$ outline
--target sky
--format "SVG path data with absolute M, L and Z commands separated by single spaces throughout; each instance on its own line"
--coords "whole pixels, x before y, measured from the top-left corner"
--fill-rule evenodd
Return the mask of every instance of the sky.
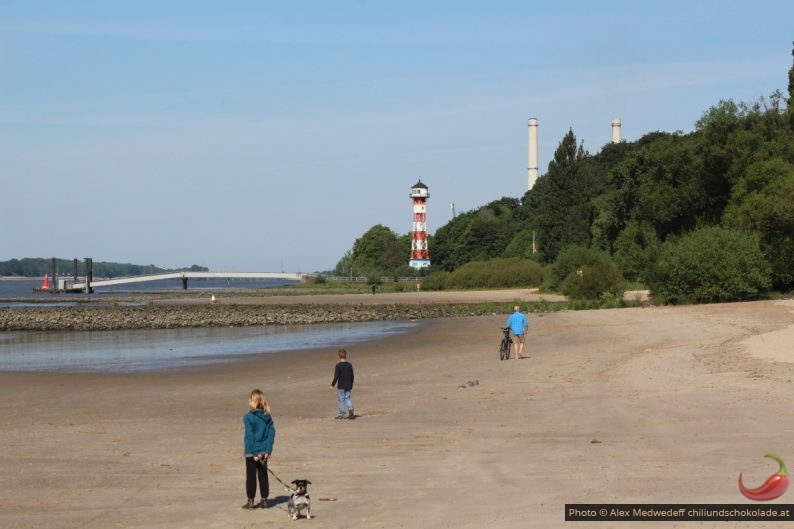
M 198 264 L 215 271 L 329 271 L 366 230 L 379 223 L 402 235 L 411 230 L 410 189 L 419 179 L 429 187 L 427 222 L 431 233 L 451 220 L 452 203 L 459 214 L 503 197 L 520 198 L 527 190 L 528 118 L 538 118 L 540 174 L 544 174 L 558 144 L 570 128 L 588 152 L 597 153 L 611 138 L 611 119 L 621 118 L 623 139 L 633 142 L 650 131 L 690 132 L 704 112 L 721 100 L 752 102 L 779 89 L 786 95 L 794 32 L 794 1 L 776 1 L 506 1 L 269 1 L 88 1 L 0 0 L 0 260 L 28 257 L 84 258 L 173 268 Z

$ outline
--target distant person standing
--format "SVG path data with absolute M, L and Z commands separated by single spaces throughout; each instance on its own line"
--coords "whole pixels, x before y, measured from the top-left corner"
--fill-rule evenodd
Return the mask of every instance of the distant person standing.
M 522 354 L 524 346 L 525 338 L 528 328 L 528 321 L 525 315 L 520 310 L 520 308 L 517 304 L 514 308 L 514 313 L 510 315 L 507 321 L 507 325 L 511 331 L 511 339 L 513 343 L 516 354 L 516 359 L 521 359 L 525 357 Z
M 353 403 L 350 395 L 353 387 L 354 379 L 354 373 L 353 366 L 347 360 L 347 353 L 345 349 L 338 350 L 338 362 L 335 367 L 334 376 L 329 389 L 333 390 L 335 385 L 337 386 L 338 408 L 339 413 L 336 419 L 355 419 Z

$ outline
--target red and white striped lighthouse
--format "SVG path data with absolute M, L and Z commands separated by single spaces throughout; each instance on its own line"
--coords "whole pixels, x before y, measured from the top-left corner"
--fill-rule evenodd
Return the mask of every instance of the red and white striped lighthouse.
M 428 187 L 420 181 L 412 187 L 410 196 L 413 204 L 413 218 L 411 252 L 409 263 L 410 267 L 416 269 L 428 268 L 431 263 L 429 256 L 427 240 L 426 211 L 426 203 L 429 196 Z

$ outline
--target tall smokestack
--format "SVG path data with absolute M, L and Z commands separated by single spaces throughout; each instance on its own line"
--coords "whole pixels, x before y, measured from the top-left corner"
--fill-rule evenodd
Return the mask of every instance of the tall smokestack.
M 616 117 L 612 120 L 612 144 L 616 144 L 621 142 L 621 122 L 620 118 Z
M 532 190 L 538 178 L 538 122 L 537 118 L 530 118 L 528 122 L 529 132 L 529 144 L 528 167 L 528 189 Z

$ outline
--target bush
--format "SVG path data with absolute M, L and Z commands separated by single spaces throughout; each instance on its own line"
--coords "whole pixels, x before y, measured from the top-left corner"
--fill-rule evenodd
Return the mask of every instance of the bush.
M 707 227 L 690 232 L 676 241 L 667 241 L 662 246 L 659 259 L 653 268 L 648 284 L 654 298 L 665 303 L 702 303 L 756 299 L 767 293 L 771 285 L 770 268 L 762 253 L 757 236 L 749 233 L 717 227 Z
M 607 252 L 581 246 L 568 246 L 560 252 L 549 276 L 548 288 L 559 291 L 573 299 L 601 300 L 607 297 L 622 298 L 624 280 L 619 268 Z
M 632 281 L 643 281 L 658 256 L 659 249 L 661 244 L 652 228 L 631 221 L 619 235 L 615 243 L 615 253 L 614 257 L 622 272 L 624 277 Z
M 619 269 L 615 263 L 611 262 L 596 266 L 585 266 L 575 271 L 571 272 L 561 285 L 561 292 L 572 299 L 584 300 L 621 299 L 623 294 L 623 278 Z
M 432 272 L 421 281 L 421 289 L 431 291 L 443 290 L 446 278 L 449 274 L 443 271 L 439 271 L 435 272 Z
M 443 284 L 448 288 L 509 288 L 539 286 L 543 281 L 543 267 L 537 262 L 521 258 L 500 258 L 487 261 L 478 261 L 467 263 L 448 275 Z

